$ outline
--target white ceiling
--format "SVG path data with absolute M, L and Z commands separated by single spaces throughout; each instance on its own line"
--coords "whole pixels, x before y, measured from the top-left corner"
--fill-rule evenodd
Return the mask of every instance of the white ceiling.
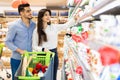
M 50 8 L 54 8 L 58 9 L 59 7 L 59 10 L 64 8 L 65 5 L 66 7 L 67 2 L 66 4 L 67 0 L 25 0 L 29 2 L 27 3 L 30 3 L 32 11 L 33 10 L 40 10 L 42 8 L 47 8 L 45 7 Z M 5 11 L 9 10 L 7 11 L 11 10 L 9 11 L 13 10 L 13 11 L 17 10 L 17 8 L 13 8 L 12 5 L 12 1 L 14 0 L 0 0 L 0 14 L 4 14 L 4 10 Z M 5 22 L 7 21 L 1 20 L 3 18 L 0 18 L 0 19 L 0 23 Z
M 28 1 L 31 5 L 32 6 L 36 6 L 34 7 L 39 6 L 64 6 L 68 3 L 65 2 L 68 0 L 25 0 Z M 0 6 L 7 6 L 11 7 L 12 1 L 14 0 L 0 0 Z

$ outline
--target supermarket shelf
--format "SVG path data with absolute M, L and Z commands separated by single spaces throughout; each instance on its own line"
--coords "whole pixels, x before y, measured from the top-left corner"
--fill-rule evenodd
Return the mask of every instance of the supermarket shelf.
M 68 54 L 66 55 L 69 57 L 68 61 L 70 68 L 71 75 L 73 79 L 74 80 L 75 80 L 75 71 L 73 66 L 74 66 L 72 62 L 71 56 Z
M 83 64 L 79 64 L 79 62 L 78 58 L 76 58 L 75 54 L 74 56 L 74 51 L 73 54 L 69 55 L 70 60 L 69 63 L 71 66 L 71 70 L 73 70 L 73 76 L 74 80 L 83 80 L 82 75 L 81 74 L 77 74 L 76 71 L 76 69 L 77 67 L 82 65 Z M 69 48 L 70 48 L 70 47 L 69 46 Z M 73 51 L 73 50 L 72 49 L 72 51 Z
M 106 43 L 98 40 L 91 40 L 93 41 L 89 40 L 87 41 L 87 45 L 91 47 L 91 49 L 97 50 L 104 46 L 113 48 L 114 49 L 118 51 L 119 53 L 120 51 L 120 49 L 117 47 Z M 93 44 L 94 44 L 94 45 L 93 46 Z
M 119 10 L 120 12 L 120 0 L 112 0 L 114 1 L 110 3 L 105 6 L 97 11 L 98 12 L 96 12 L 92 15 L 95 16 L 103 14 L 120 14 Z
M 100 20 L 99 16 L 103 14 L 107 14 L 108 16 L 108 14 L 117 15 L 119 14 L 120 16 L 120 0 L 103 0 L 100 4 L 96 5 L 90 12 L 84 14 L 84 15 L 80 17 L 76 25 L 78 25 L 82 23 L 83 22 L 91 22 L 95 20 Z M 73 54 L 76 58 L 78 62 L 79 66 L 80 64 L 83 70 L 84 79 L 82 80 L 96 80 L 95 77 L 99 78 L 98 77 L 94 75 L 95 74 L 91 72 L 89 68 L 89 66 L 84 60 L 81 56 L 78 55 L 78 51 L 77 50 L 76 45 L 72 39 L 71 38 L 71 37 L 64 36 L 66 37 L 65 40 L 66 40 L 65 42 L 70 49 L 72 49 L 73 53 Z M 105 43 L 101 41 L 95 40 L 97 41 L 89 40 L 91 41 L 86 41 L 88 42 L 87 47 L 88 45 L 91 49 L 96 50 L 98 51 L 101 47 L 106 46 L 112 47 L 113 48 L 120 52 L 120 49 L 117 48 L 110 44 Z M 80 5 L 81 5 L 79 2 L 79 6 L 78 4 L 76 8 L 75 6 L 75 9 L 73 13 L 75 13 L 75 12 Z
M 71 39 L 67 38 L 66 43 L 68 44 L 69 48 L 71 48 L 74 53 L 73 55 L 75 56 L 79 64 L 79 66 L 80 64 L 83 70 L 84 80 L 95 80 L 92 75 L 91 71 L 87 68 L 85 64 L 82 60 L 78 55 L 78 53 L 76 49 L 74 44 L 70 44 L 69 42 L 72 42 Z M 69 46 L 70 45 L 72 46 Z
M 100 15 L 120 15 L 120 2 L 116 1 L 113 2 L 113 3 L 107 6 L 106 7 L 101 9 L 101 10 L 86 18 L 79 22 L 79 23 L 88 22 L 96 21 L 100 21 Z M 108 6 L 113 6 L 111 7 Z M 107 8 L 108 7 L 109 7 L 109 9 Z M 107 10 L 105 10 L 106 8 Z
M 70 70 L 72 74 L 72 78 L 75 80 L 75 73 L 73 67 L 72 62 L 73 61 L 69 60 L 70 69 L 72 70 Z
M 66 80 L 65 71 L 65 64 L 63 60 L 62 69 L 62 71 L 61 76 L 62 74 L 61 79 L 62 80 Z
M 109 7 L 112 3 L 112 5 L 116 3 L 118 3 L 119 0 L 106 0 L 100 3 L 92 9 L 89 13 L 85 13 L 84 15 L 80 17 L 77 23 L 79 24 L 80 23 L 86 20 L 88 20 L 92 18 L 90 17 L 94 18 L 92 17 L 95 16 L 99 14 L 104 12 L 103 9 L 104 7 L 105 9 L 105 11 L 110 10 L 110 9 L 115 7 L 119 5 L 120 5 L 120 4 L 114 5 L 113 7 L 107 8 L 105 7 Z M 108 6 L 108 4 L 109 4 L 109 5 Z M 95 15 L 93 15 L 93 14 L 94 14 Z
M 84 79 L 82 80 L 95 80 L 95 75 L 92 75 L 94 74 L 90 71 L 85 62 L 83 58 L 82 60 L 82 57 L 79 56 L 78 53 L 76 46 L 77 46 L 71 38 L 72 37 L 65 37 L 65 42 L 68 46 L 71 50 L 72 48 L 73 54 L 76 58 L 79 64 L 77 65 L 81 65 L 81 66 L 83 70 Z M 95 40 L 90 41 L 92 40 L 86 42 L 88 43 L 87 46 L 90 46 L 91 49 L 96 50 L 98 51 L 101 47 L 106 46 L 112 47 L 114 49 L 119 51 L 120 53 L 120 50 L 113 46 L 99 41 L 97 40 L 93 41 Z M 93 46 L 93 44 L 94 44 L 94 45 Z M 98 79 L 97 78 L 97 80 L 98 80 Z
M 78 4 L 75 6 L 74 10 L 71 15 L 72 18 L 73 16 L 73 14 L 75 14 L 77 9 L 80 7 L 81 7 L 88 4 L 89 2 L 89 0 L 80 0 Z
M 74 9 L 74 10 L 71 15 L 70 18 L 73 17 L 73 16 L 81 3 L 82 0 L 80 1 L 79 2 Z

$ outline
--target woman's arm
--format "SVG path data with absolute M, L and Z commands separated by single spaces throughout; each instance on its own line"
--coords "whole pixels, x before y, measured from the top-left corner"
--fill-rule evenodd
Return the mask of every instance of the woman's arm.
M 69 21 L 63 24 L 54 24 L 54 25 L 57 29 L 57 31 L 60 31 L 68 28 L 74 25 L 76 21 L 74 18 L 71 18 Z

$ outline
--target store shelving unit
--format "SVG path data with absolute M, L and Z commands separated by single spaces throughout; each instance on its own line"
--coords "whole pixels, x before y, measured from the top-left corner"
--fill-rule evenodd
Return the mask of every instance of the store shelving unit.
M 104 15 L 104 12 L 108 12 L 109 14 L 109 11 L 107 10 L 113 9 L 114 7 L 114 9 L 119 7 L 120 5 L 119 1 L 120 2 L 119 0 L 106 0 L 100 3 L 92 9 L 91 8 L 91 12 L 90 10 L 89 12 L 84 14 L 84 15 L 80 17 L 77 23 L 81 23 L 81 22 L 86 20 L 93 19 L 94 16 L 101 15 L 103 13 Z M 75 10 L 80 7 L 78 5 L 77 7 L 76 5 Z M 73 12 L 75 12 L 74 10 Z M 79 4 L 80 6 L 80 3 Z M 116 3 L 117 3 L 117 4 L 116 5 Z M 73 18 L 73 15 L 72 16 Z
M 82 16 L 81 16 L 75 25 L 75 26 L 78 25 L 79 25 L 83 22 L 89 22 L 97 20 L 100 20 L 97 18 L 101 15 L 107 14 L 110 15 L 119 15 L 120 13 L 120 0 L 106 0 L 104 1 L 105 0 L 101 1 L 102 2 L 92 8 L 88 13 L 86 13 Z M 89 0 L 83 0 L 83 2 L 80 1 L 76 6 L 71 16 L 72 17 L 74 16 L 72 15 L 76 12 L 77 8 L 81 7 L 83 5 L 87 3 L 85 2 Z
M 67 61 L 71 61 L 68 63 L 70 64 L 71 71 L 72 70 L 71 74 L 74 75 L 73 80 L 77 80 L 75 76 L 78 74 L 75 72 L 75 69 L 74 71 L 72 66 L 74 66 L 76 70 L 77 67 L 78 66 L 81 66 L 83 71 L 83 75 L 82 73 L 83 77 L 84 75 L 83 80 L 95 80 L 91 71 L 90 68 L 89 64 L 85 62 L 83 58 L 78 54 L 79 52 L 78 53 L 78 48 L 75 47 L 78 45 L 76 45 L 74 40 L 71 39 L 71 37 L 65 36 L 65 42 L 64 42 L 66 46 L 64 46 L 65 48 L 65 50 L 69 50 L 69 49 L 73 51 L 70 51 L 73 53 L 71 54 L 70 55 L 68 51 L 66 52 L 68 53 L 66 53 L 68 57 L 69 60 Z M 72 63 L 69 63 L 71 62 L 72 61 Z M 77 66 L 75 66 L 76 64 Z M 72 65 L 73 64 L 75 65 Z
M 89 64 L 84 61 L 84 57 L 83 59 L 78 53 L 79 53 L 77 46 L 78 46 L 76 42 L 73 41 L 75 40 L 72 40 L 71 36 L 66 35 L 64 39 L 64 46 L 65 50 L 64 53 L 65 55 L 63 56 L 69 56 L 67 57 L 71 71 L 70 74 L 72 75 L 72 79 L 71 80 L 97 80 L 101 79 L 97 77 L 96 75 L 96 78 L 94 74 L 91 70 Z M 120 1 L 118 0 L 104 0 L 102 1 L 98 4 L 99 5 L 94 6 L 91 10 L 80 17 L 76 24 L 73 24 L 76 26 L 77 26 L 84 22 L 90 22 L 94 21 L 99 20 L 98 17 L 103 14 L 107 14 L 118 15 L 120 14 L 119 9 L 120 11 Z M 120 52 L 119 48 L 116 47 L 111 45 L 98 40 L 86 40 L 87 42 L 87 46 L 91 48 L 90 49 L 96 50 L 96 51 L 100 48 L 104 46 L 108 46 L 111 47 Z M 83 70 L 81 71 L 83 71 L 81 77 L 81 79 L 77 79 L 79 78 L 76 79 L 77 76 L 76 72 L 75 71 L 76 67 L 79 66 L 81 66 Z M 77 9 L 81 7 L 87 3 L 84 1 L 88 1 L 86 0 L 83 1 L 85 2 L 79 2 L 76 6 L 71 16 L 72 18 L 74 14 L 76 14 Z M 62 73 L 66 74 L 64 73 L 66 73 L 66 69 L 65 71 L 64 69 Z M 69 54 L 69 51 L 66 50 L 72 50 L 70 51 L 73 53 Z M 63 69 L 67 68 L 64 66 L 63 66 Z M 66 79 L 62 79 L 65 80 L 69 80 L 68 78 Z M 62 64 L 65 65 L 66 65 L 66 63 Z M 65 76 L 63 77 L 66 78 Z M 73 27 L 75 26 L 71 26 Z M 83 45 L 85 45 L 84 43 Z M 74 58 L 75 56 L 75 60 Z M 77 60 L 77 64 L 76 62 Z M 75 66 L 76 64 L 77 66 Z M 74 59 L 71 59 L 72 58 Z
M 61 80 L 66 80 L 65 71 L 65 65 L 64 60 L 62 66 L 62 71 L 60 71 L 64 73 L 61 73 L 62 77 L 61 75 Z

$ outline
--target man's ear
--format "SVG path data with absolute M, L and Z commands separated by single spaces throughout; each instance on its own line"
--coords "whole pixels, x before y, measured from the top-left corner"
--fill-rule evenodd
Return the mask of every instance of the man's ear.
M 24 14 L 23 13 L 22 10 L 19 14 L 20 15 Z

